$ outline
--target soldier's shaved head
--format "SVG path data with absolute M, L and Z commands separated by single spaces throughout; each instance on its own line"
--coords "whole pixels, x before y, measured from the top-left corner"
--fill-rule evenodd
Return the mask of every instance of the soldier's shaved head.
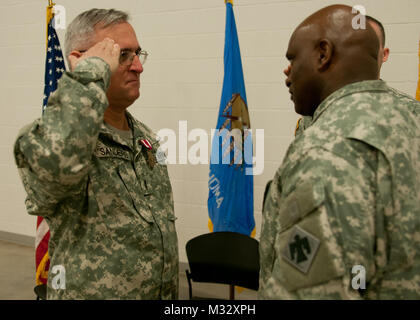
M 286 56 L 291 61 L 291 68 L 287 75 L 286 83 L 290 90 L 295 106 L 295 111 L 303 115 L 312 115 L 316 108 L 325 98 L 338 89 L 348 84 L 364 80 L 376 80 L 378 72 L 378 59 L 379 40 L 370 24 L 366 23 L 366 29 L 354 29 L 352 22 L 356 15 L 352 11 L 352 7 L 343 5 L 333 5 L 319 10 L 304 20 L 292 34 Z

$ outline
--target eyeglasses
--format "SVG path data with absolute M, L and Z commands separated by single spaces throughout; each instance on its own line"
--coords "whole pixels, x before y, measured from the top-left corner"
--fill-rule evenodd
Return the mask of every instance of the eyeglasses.
M 130 50 L 121 50 L 120 55 L 119 61 L 120 65 L 124 66 L 128 66 L 132 64 L 135 55 L 139 58 L 141 64 L 144 65 L 147 59 L 148 54 L 145 50 L 138 49 L 134 52 Z
M 129 66 L 131 65 L 136 55 L 139 59 L 141 64 L 144 65 L 146 62 L 148 55 L 148 53 L 144 50 L 138 49 L 135 51 L 134 51 L 126 49 L 120 51 L 119 64 L 122 66 Z M 79 50 L 80 53 L 84 53 L 88 50 Z

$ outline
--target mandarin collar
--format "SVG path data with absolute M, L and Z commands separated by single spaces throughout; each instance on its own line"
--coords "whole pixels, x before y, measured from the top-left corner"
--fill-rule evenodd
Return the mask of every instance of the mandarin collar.
M 332 93 L 325 99 L 322 102 L 317 108 L 314 113 L 312 120 L 309 126 L 316 122 L 317 120 L 322 114 L 325 111 L 337 100 L 345 96 L 366 91 L 385 91 L 389 88 L 384 81 L 380 80 L 365 80 L 367 81 L 362 81 L 346 85 Z

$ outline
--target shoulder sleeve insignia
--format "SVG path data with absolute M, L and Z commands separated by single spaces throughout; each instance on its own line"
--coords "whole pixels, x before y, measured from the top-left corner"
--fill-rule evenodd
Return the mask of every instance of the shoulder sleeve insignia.
M 309 270 L 318 250 L 320 243 L 319 239 L 318 239 L 303 229 L 296 225 L 292 231 L 289 239 L 282 251 L 282 257 L 293 266 L 302 272 L 306 274 Z

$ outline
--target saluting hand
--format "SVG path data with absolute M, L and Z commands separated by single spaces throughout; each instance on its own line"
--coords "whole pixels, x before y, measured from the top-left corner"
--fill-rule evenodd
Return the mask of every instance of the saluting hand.
M 109 38 L 105 38 L 105 39 L 97 43 L 86 51 L 82 53 L 79 51 L 72 51 L 69 56 L 69 60 L 72 71 L 76 67 L 79 62 L 89 57 L 98 57 L 102 59 L 110 65 L 111 74 L 115 72 L 119 65 L 120 47 L 114 40 Z

